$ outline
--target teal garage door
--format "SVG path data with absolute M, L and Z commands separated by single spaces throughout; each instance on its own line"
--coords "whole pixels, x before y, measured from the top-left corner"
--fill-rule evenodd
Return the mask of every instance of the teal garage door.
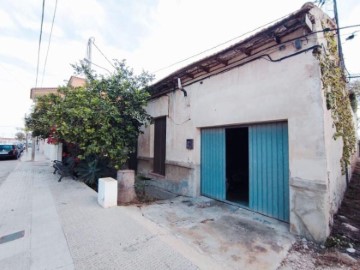
M 289 186 L 288 141 L 288 129 L 286 121 L 277 123 L 263 124 L 249 126 L 249 194 L 250 202 L 249 207 L 255 211 L 287 222 L 289 221 Z
M 260 124 L 248 126 L 249 176 L 249 203 L 248 207 L 252 210 L 277 219 L 288 222 L 289 220 L 289 169 L 288 146 L 288 128 L 286 122 L 276 122 L 278 123 Z M 205 196 L 224 201 L 226 200 L 226 128 L 210 128 L 201 130 L 201 194 Z
M 226 171 L 225 140 L 225 128 L 210 128 L 208 129 L 203 129 L 201 132 L 201 194 L 205 196 L 220 200 L 225 200 L 226 191 L 225 184 Z

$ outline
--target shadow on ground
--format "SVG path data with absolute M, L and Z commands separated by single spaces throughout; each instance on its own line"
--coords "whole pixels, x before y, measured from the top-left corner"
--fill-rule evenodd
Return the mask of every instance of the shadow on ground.
M 195 248 L 201 253 L 211 257 L 226 269 L 277 269 L 295 240 L 289 232 L 288 224 L 263 216 L 241 208 L 204 197 L 193 198 L 175 195 L 150 186 L 145 186 L 137 192 L 143 202 L 127 206 L 136 208 L 140 211 L 142 216 L 162 227 L 169 230 L 173 234 Z

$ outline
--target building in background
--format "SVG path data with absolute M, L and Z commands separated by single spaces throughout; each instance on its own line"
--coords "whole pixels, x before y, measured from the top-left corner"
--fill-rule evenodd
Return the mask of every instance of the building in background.
M 47 143 L 47 140 L 37 140 L 33 139 L 33 143 L 37 145 L 37 149 L 39 149 L 45 156 L 51 160 L 62 160 L 62 143 L 56 144 L 57 145 Z M 58 94 L 58 87 L 39 87 L 37 88 L 31 88 L 30 93 L 30 97 L 35 103 L 38 97 L 50 94 Z M 69 80 L 67 85 L 74 88 L 86 86 L 86 79 L 74 76 L 71 76 Z M 35 147 L 33 147 L 32 154 L 32 159 L 34 159 L 35 153 Z
M 38 87 L 36 88 L 31 88 L 30 91 L 30 98 L 35 102 L 37 97 L 49 94 L 57 94 L 58 87 Z M 79 87 L 85 86 L 86 82 L 86 79 L 74 76 L 71 76 L 69 80 L 67 85 L 74 88 Z

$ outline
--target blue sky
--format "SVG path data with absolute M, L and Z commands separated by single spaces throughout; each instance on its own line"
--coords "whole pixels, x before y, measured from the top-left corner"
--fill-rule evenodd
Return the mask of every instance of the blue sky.
M 38 87 L 54 87 L 64 84 L 74 72 L 71 65 L 84 58 L 88 39 L 94 37 L 95 43 L 109 59 L 126 59 L 128 64 L 137 72 L 144 70 L 152 72 L 217 45 L 286 15 L 300 8 L 306 2 L 297 0 L 253 1 L 229 0 L 146 0 L 133 1 L 129 0 L 58 0 L 57 9 L 45 74 L 42 77 L 45 58 L 55 4 L 55 0 L 46 0 L 38 83 Z M 30 88 L 35 87 L 38 43 L 40 27 L 42 0 L 2 0 L 0 4 L 0 80 L 1 84 L 0 101 L 6 100 L 0 105 L 0 136 L 13 136 L 17 128 L 23 127 L 24 114 L 29 112 L 32 103 L 30 99 Z M 360 73 L 359 49 L 360 45 L 360 32 L 352 41 L 345 41 L 346 37 L 359 28 L 342 31 L 343 44 L 347 68 L 352 73 Z M 337 0 L 341 26 L 360 24 L 360 2 L 356 0 Z M 110 70 L 112 68 L 98 51 L 93 47 L 93 62 Z M 176 66 L 154 73 L 158 79 L 166 75 L 180 66 Z M 327 5 L 323 9 L 332 16 L 332 5 Z M 99 68 L 98 72 L 105 72 Z

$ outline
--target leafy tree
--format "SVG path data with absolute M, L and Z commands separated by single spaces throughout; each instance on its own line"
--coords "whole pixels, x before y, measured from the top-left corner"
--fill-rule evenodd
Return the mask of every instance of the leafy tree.
M 356 113 L 358 105 L 358 101 L 360 96 L 360 80 L 355 80 L 357 81 L 353 81 L 349 83 L 348 82 L 347 88 L 349 92 L 349 96 L 352 108 L 355 113 Z
M 18 141 L 22 141 L 25 140 L 26 136 L 24 133 L 19 131 L 19 133 L 18 131 L 15 135 L 15 137 Z
M 34 137 L 39 137 L 44 139 L 49 137 L 52 128 L 55 124 L 54 120 L 52 116 L 55 108 L 61 101 L 60 95 L 52 93 L 47 95 L 38 97 L 36 104 L 33 108 L 33 112 L 29 115 L 31 116 L 25 118 L 25 123 L 26 129 L 31 130 Z
M 128 155 L 135 150 L 137 139 L 143 125 L 148 124 L 151 119 L 145 109 L 149 95 L 145 88 L 153 77 L 145 72 L 137 76 L 124 62 L 114 61 L 115 72 L 109 76 L 97 75 L 94 71 L 90 70 L 84 62 L 74 66 L 76 71 L 85 75 L 87 79 L 87 86 L 78 88 L 64 87 L 59 88 L 58 95 L 51 94 L 39 98 L 33 112 L 26 121 L 26 125 L 32 130 L 34 135 L 44 138 L 51 137 L 54 141 L 61 140 L 78 145 L 80 152 L 79 158 L 94 157 L 98 159 L 109 159 L 114 168 L 119 168 L 128 160 Z

